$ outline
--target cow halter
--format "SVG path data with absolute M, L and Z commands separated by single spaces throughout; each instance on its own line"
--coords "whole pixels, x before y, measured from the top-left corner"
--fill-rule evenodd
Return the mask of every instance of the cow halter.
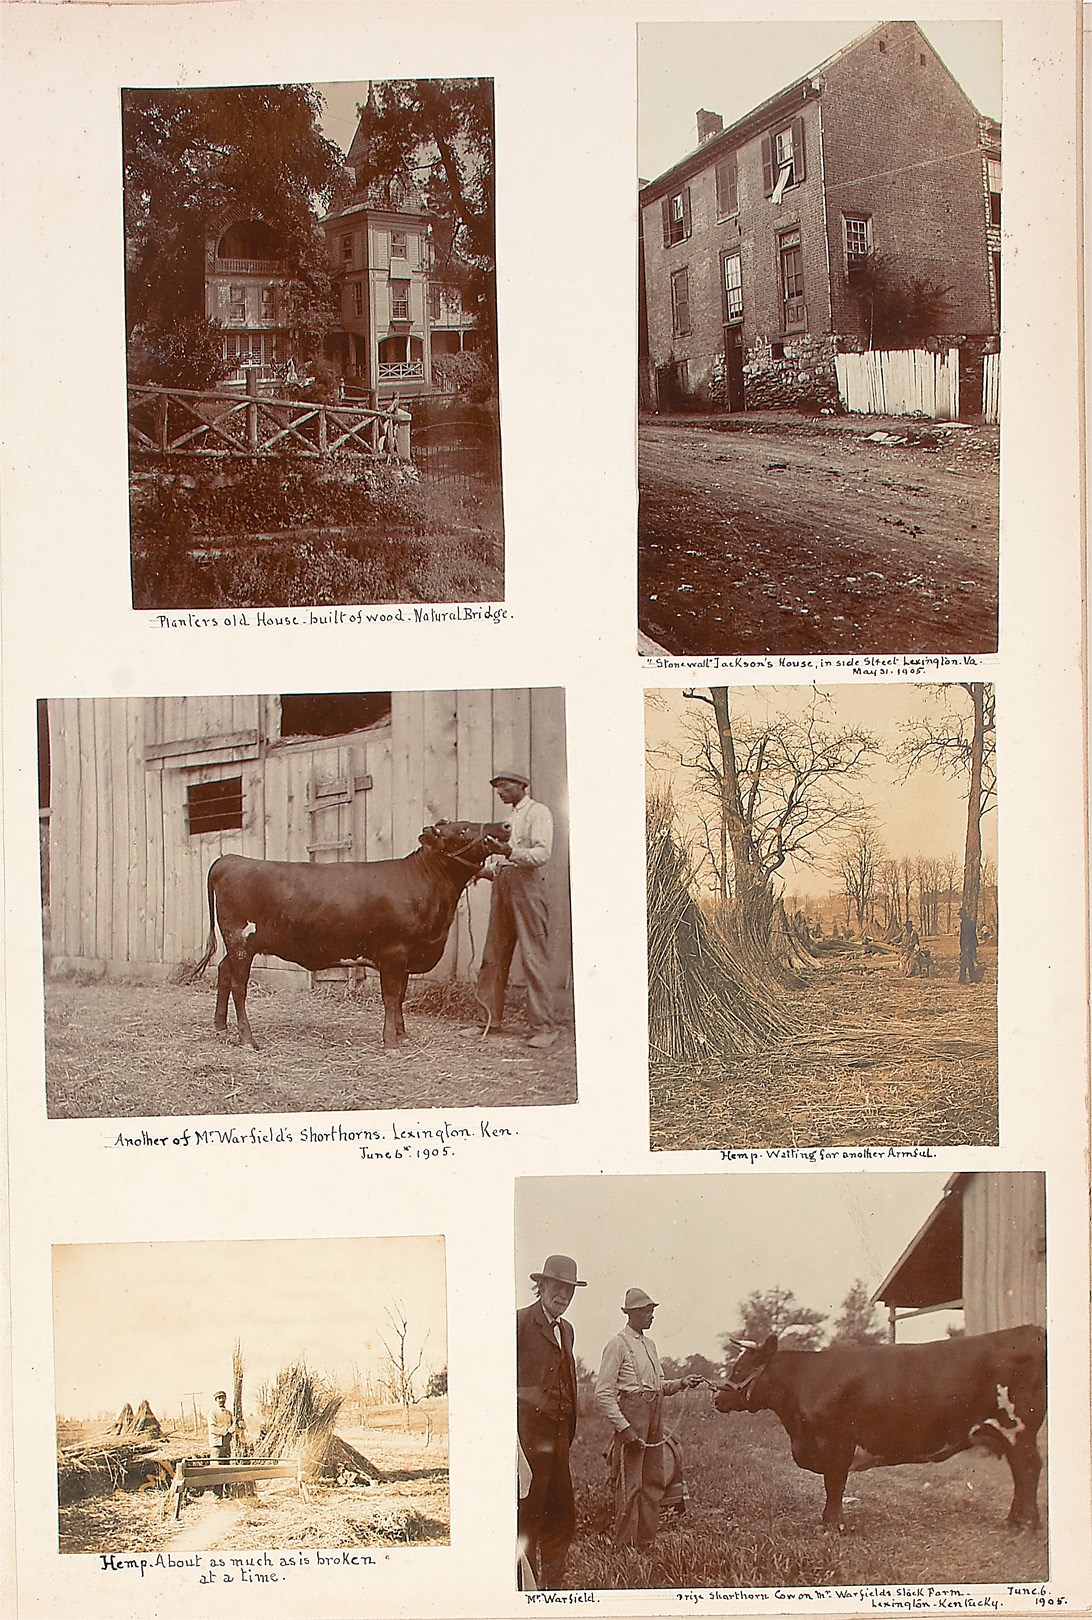
M 726 1378 L 725 1383 L 727 1387 L 744 1396 L 749 1406 L 754 1392 L 754 1387 L 757 1380 L 766 1369 L 764 1364 L 760 1364 L 743 1379 L 738 1382 L 732 1379 L 730 1375 Z
M 479 870 L 481 866 L 481 861 L 476 862 L 465 858 L 466 851 L 478 845 L 483 845 L 488 855 L 490 839 L 485 835 L 485 828 L 488 824 L 481 822 L 477 824 L 479 830 L 477 837 L 471 838 L 458 849 L 450 851 L 446 850 L 441 851 L 445 858 L 453 860 L 473 871 Z

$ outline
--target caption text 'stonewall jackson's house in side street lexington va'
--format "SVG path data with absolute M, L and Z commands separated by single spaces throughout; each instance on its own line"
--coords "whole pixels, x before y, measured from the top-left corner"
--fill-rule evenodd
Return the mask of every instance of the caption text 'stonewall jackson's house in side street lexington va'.
M 968 381 L 981 371 L 983 353 L 997 350 L 1000 319 L 1000 125 L 979 114 L 916 23 L 881 23 L 726 129 L 720 116 L 702 109 L 697 115 L 698 147 L 640 190 L 641 405 L 647 409 L 742 408 L 836 402 L 834 354 L 876 347 L 959 346 L 961 370 Z M 907 341 L 881 340 L 871 322 L 880 279 L 905 291 L 918 284 L 930 330 Z

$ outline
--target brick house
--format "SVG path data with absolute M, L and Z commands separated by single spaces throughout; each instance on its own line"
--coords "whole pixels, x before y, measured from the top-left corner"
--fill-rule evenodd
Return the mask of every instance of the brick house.
M 931 312 L 929 338 L 961 349 L 961 366 L 971 370 L 998 341 L 1000 307 L 1000 126 L 980 115 L 915 23 L 882 23 L 728 127 L 716 113 L 698 111 L 698 147 L 640 190 L 642 401 L 664 410 L 696 405 L 735 409 L 783 404 L 830 404 L 836 399 L 834 354 L 871 347 L 916 345 L 872 342 L 877 279 L 931 282 L 947 291 L 942 305 Z
M 438 274 L 434 246 L 434 222 L 410 174 L 380 174 L 374 159 L 374 138 L 369 128 L 374 102 L 370 92 L 346 160 L 354 175 L 354 190 L 348 203 L 323 218 L 329 268 L 337 284 L 340 314 L 339 327 L 328 335 L 326 347 L 350 384 L 380 400 L 432 392 L 436 386 L 433 360 L 474 349 L 477 334 L 473 316 L 463 310 L 456 285 Z

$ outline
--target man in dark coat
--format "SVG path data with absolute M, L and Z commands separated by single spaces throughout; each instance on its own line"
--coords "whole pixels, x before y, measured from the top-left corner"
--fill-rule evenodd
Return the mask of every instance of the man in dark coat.
M 577 1289 L 587 1284 L 578 1279 L 576 1262 L 566 1255 L 551 1255 L 539 1273 L 530 1274 L 537 1295 L 535 1303 L 517 1312 L 517 1429 L 520 1447 L 530 1476 L 519 1506 L 519 1534 L 525 1555 L 541 1590 L 560 1587 L 575 1526 L 575 1512 L 569 1455 L 576 1428 L 576 1376 L 573 1328 L 563 1317 Z
M 976 956 L 978 939 L 975 921 L 964 908 L 960 906 L 959 911 L 960 924 L 959 931 L 960 955 L 960 984 L 972 984 L 977 982 L 977 967 Z

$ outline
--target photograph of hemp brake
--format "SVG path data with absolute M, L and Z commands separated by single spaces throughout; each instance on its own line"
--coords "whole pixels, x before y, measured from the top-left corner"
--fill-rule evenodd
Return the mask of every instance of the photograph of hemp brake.
M 291 1550 L 297 1568 L 300 1550 L 448 1545 L 449 1532 L 445 1241 L 438 1235 L 284 1241 L 153 1242 L 58 1245 L 53 1250 L 58 1539 L 60 1553 L 149 1553 L 192 1558 L 194 1551 Z
M 885 1145 L 992 1145 L 998 1141 L 997 981 L 998 915 L 994 692 L 988 683 L 922 685 L 697 688 L 646 691 L 648 983 L 651 1144 L 656 1149 Z
M 128 403 L 133 604 L 140 609 L 499 600 L 504 594 L 495 290 L 493 85 L 489 78 L 122 90 Z
M 997 646 L 1001 285 L 1001 25 L 998 21 L 880 23 L 647 23 L 639 26 L 639 482 L 639 622 L 642 652 L 676 654 L 987 653 Z
M 54 1117 L 107 1117 L 331 1110 L 565 1104 L 576 1099 L 564 691 L 539 689 L 48 699 L 39 704 L 47 1112 Z
M 861 1587 L 887 1583 L 995 1583 L 1047 1579 L 1046 1482 L 1046 1177 L 1039 1171 L 813 1172 L 524 1178 L 515 1190 L 517 1421 L 520 1492 L 516 1557 L 521 1589 Z

